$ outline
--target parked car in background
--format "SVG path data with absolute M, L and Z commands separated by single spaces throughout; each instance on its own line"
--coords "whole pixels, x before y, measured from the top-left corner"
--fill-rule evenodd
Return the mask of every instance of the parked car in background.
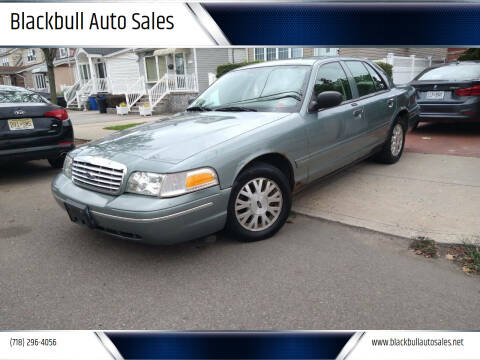
M 67 112 L 64 108 L 53 104 L 37 93 L 20 87 L 6 86 L 0 86 L 0 162 L 15 160 L 22 161 L 40 159 L 47 159 L 54 168 L 62 168 L 66 153 L 74 148 L 73 128 Z
M 290 211 L 293 192 L 302 186 L 361 159 L 374 155 L 378 161 L 391 164 L 399 160 L 402 154 L 408 123 L 417 121 L 418 109 L 412 87 L 396 88 L 380 67 L 369 61 L 350 58 L 315 58 L 262 63 L 234 70 L 224 75 L 195 100 L 183 113 L 111 135 L 70 152 L 65 161 L 64 171 L 52 181 L 52 192 L 59 205 L 67 211 L 72 221 L 123 238 L 157 244 L 175 243 L 205 236 L 227 227 L 238 238 L 245 241 L 265 239 L 276 233 L 285 223 Z
M 417 91 L 417 102 L 420 107 L 419 122 L 463 122 L 480 121 L 480 62 L 470 61 L 457 62 L 439 66 L 428 68 L 415 77 L 410 83 Z

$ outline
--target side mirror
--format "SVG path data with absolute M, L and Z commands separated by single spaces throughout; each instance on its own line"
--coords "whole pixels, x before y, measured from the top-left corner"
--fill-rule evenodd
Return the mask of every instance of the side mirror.
M 190 105 L 197 99 L 195 98 L 191 98 L 187 100 L 188 105 Z
M 312 111 L 317 111 L 320 109 L 330 108 L 339 105 L 343 101 L 343 97 L 341 93 L 336 91 L 325 91 L 318 94 L 315 100 L 312 101 L 309 106 L 309 111 L 314 112 Z

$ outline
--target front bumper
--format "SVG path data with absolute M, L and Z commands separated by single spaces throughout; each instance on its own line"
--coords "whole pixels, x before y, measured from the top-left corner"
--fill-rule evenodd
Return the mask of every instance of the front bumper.
M 71 180 L 62 174 L 59 174 L 52 183 L 52 193 L 58 204 L 65 210 L 65 201 L 71 200 L 88 206 L 90 214 L 94 221 L 96 229 L 118 237 L 153 244 L 170 244 L 182 242 L 205 236 L 217 232 L 224 228 L 227 216 L 227 207 L 231 189 L 221 189 L 217 186 L 174 198 L 163 199 L 127 193 L 117 196 L 113 196 L 95 192 L 76 186 Z

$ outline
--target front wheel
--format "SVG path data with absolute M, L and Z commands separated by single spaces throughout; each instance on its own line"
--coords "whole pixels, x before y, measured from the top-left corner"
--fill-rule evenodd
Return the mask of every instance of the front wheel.
M 240 241 L 255 241 L 265 239 L 274 235 L 285 223 L 288 217 L 291 207 L 291 191 L 289 183 L 285 175 L 277 168 L 271 165 L 264 163 L 259 163 L 248 168 L 241 173 L 236 180 L 233 186 L 228 207 L 228 214 L 227 227 Z
M 393 126 L 390 131 L 389 136 L 387 140 L 380 151 L 376 154 L 374 158 L 379 162 L 390 164 L 396 163 L 400 158 L 403 152 L 405 140 L 405 129 L 401 122 L 397 121 Z

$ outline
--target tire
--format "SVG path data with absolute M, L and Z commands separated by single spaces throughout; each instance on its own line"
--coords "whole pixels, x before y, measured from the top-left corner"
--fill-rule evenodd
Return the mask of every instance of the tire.
M 278 232 L 285 223 L 289 215 L 292 203 L 292 196 L 289 182 L 283 172 L 271 165 L 266 163 L 257 163 L 241 172 L 235 181 L 233 185 L 228 206 L 227 228 L 239 241 L 250 242 L 266 239 Z M 270 190 L 267 192 L 267 185 Z
M 400 119 L 397 119 L 390 130 L 389 135 L 381 150 L 374 156 L 375 160 L 381 163 L 390 164 L 396 163 L 402 155 L 404 149 L 406 128 Z
M 66 155 L 67 154 L 63 154 L 55 158 L 49 158 L 48 161 L 52 168 L 59 169 L 63 167 L 64 162 Z

